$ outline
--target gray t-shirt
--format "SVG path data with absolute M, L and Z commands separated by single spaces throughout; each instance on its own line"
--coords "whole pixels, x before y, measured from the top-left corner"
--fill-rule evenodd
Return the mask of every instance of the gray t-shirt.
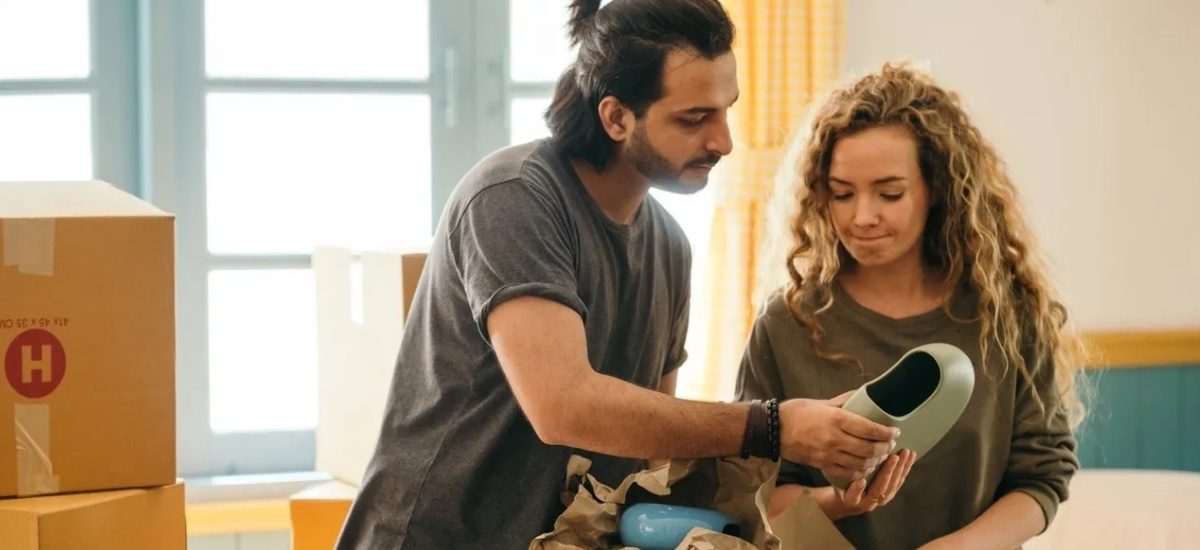
M 500 150 L 473 167 L 458 186 L 443 213 L 405 328 L 379 443 L 343 530 L 337 549 L 526 548 L 533 537 L 550 529 L 563 508 L 560 500 L 568 458 L 576 452 L 594 460 L 590 473 L 612 485 L 639 467 L 638 461 L 605 456 L 541 442 L 520 409 L 489 342 L 486 322 L 489 312 L 505 301 L 528 294 L 554 300 L 578 312 L 584 321 L 589 362 L 596 371 L 648 388 L 656 388 L 662 376 L 683 363 L 689 299 L 690 249 L 683 231 L 659 203 L 647 196 L 633 223 L 625 227 L 612 222 L 589 196 L 572 167 L 547 140 Z

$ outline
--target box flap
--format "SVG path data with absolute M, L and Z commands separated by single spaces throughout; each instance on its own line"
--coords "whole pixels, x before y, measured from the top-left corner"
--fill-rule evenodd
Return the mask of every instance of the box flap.
M 400 345 L 406 313 L 411 305 L 426 257 L 424 253 L 406 253 L 365 251 L 361 255 L 361 322 L 352 315 L 354 256 L 349 249 L 334 247 L 316 247 L 312 257 L 317 302 L 318 414 L 316 433 L 316 469 L 351 484 L 360 484 L 377 444 L 394 370 L 396 351 Z
M 38 535 L 38 526 L 37 515 L 33 513 L 0 511 L 0 540 L 4 541 L 4 550 L 38 550 L 39 546 Z
M 136 489 L 32 497 L 0 499 L 0 513 L 25 513 L 39 515 L 45 515 L 92 506 L 138 495 L 141 491 Z
M 291 495 L 290 499 L 294 501 L 299 500 L 337 500 L 352 501 L 356 496 L 359 489 L 347 483 L 335 479 L 331 481 L 323 483 L 310 487 Z
M 64 218 L 87 217 L 170 217 L 167 213 L 105 182 L 99 181 L 74 181 L 70 182 L 0 182 L 0 218 Z

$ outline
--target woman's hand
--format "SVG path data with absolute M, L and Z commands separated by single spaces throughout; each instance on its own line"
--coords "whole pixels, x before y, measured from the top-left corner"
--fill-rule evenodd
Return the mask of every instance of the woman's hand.
M 814 495 L 818 503 L 829 518 L 834 521 L 847 517 L 871 512 L 891 502 L 904 483 L 916 458 L 914 451 L 905 449 L 888 458 L 883 464 L 878 474 L 872 481 L 871 486 L 867 488 L 865 479 L 857 479 L 845 490 L 834 487 L 827 487 L 820 493 Z
M 919 547 L 919 550 L 960 550 L 966 547 L 962 541 L 959 541 L 954 538 L 954 534 L 944 536 L 929 542 Z

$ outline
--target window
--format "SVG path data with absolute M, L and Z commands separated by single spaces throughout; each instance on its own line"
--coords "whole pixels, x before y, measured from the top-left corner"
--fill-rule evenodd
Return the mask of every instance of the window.
M 0 1 L 0 181 L 75 180 L 99 177 L 130 190 L 136 187 L 132 136 L 136 125 L 131 91 L 134 61 L 131 24 L 131 2 L 113 1 L 104 13 L 94 13 L 89 0 Z
M 440 2 L 426 0 L 110 0 L 101 4 L 88 0 L 0 1 L 0 180 L 104 179 L 177 215 L 177 416 L 180 475 L 190 476 L 299 471 L 313 468 L 316 377 L 314 294 L 309 251 L 322 243 L 361 249 L 426 246 L 447 198 L 462 175 L 487 154 L 510 143 L 527 141 L 547 134 L 542 117 L 558 75 L 572 57 L 565 38 L 566 1 L 533 0 Z M 689 230 L 701 272 L 709 198 L 703 193 L 686 198 L 656 194 Z
M 174 80 L 176 155 L 186 169 L 167 192 L 178 196 L 181 378 L 180 430 L 182 474 L 223 474 L 312 469 L 316 407 L 315 291 L 309 256 L 316 245 L 368 249 L 426 246 L 432 233 L 434 142 L 434 105 L 447 94 L 436 89 L 430 54 L 433 28 L 430 0 L 192 0 L 176 4 L 170 47 L 177 53 Z

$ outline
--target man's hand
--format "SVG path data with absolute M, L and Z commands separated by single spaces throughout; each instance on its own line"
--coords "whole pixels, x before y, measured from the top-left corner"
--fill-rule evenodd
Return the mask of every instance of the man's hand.
M 784 459 L 818 468 L 830 475 L 849 480 L 856 480 L 864 477 L 868 471 L 880 464 L 893 449 L 900 430 L 880 425 L 841 408 L 852 392 L 848 392 L 831 400 L 793 399 L 780 403 L 781 454 Z

